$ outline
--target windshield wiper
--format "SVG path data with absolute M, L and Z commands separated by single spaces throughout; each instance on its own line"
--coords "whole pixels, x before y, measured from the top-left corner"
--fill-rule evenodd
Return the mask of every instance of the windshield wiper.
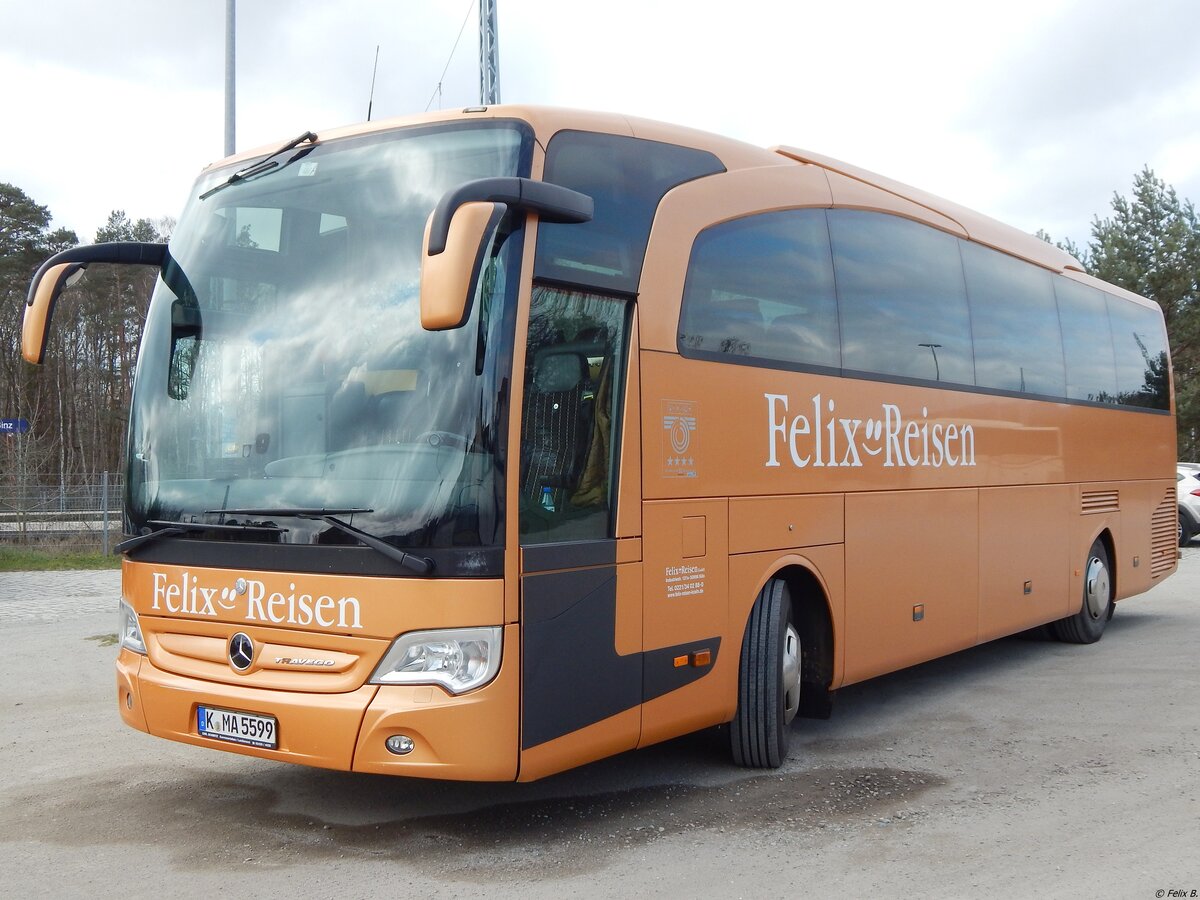
M 338 519 L 338 515 L 352 515 L 358 513 L 372 513 L 373 509 L 361 508 L 234 508 L 228 509 L 206 510 L 207 514 L 237 515 L 270 518 L 296 518 L 322 521 L 357 540 L 366 546 L 395 561 L 418 574 L 427 574 L 433 570 L 434 564 L 432 559 L 407 553 L 371 534 Z
M 147 524 L 160 527 L 148 533 L 131 538 L 116 545 L 114 549 L 117 553 L 123 553 L 142 545 L 169 536 L 183 534 L 189 531 L 224 531 L 228 532 L 267 531 L 282 533 L 288 530 L 274 525 L 217 525 L 193 522 L 186 522 L 162 520 L 150 520 Z
M 317 135 L 310 131 L 306 131 L 264 158 L 232 174 L 228 179 L 205 192 L 201 194 L 199 199 L 203 200 L 226 187 L 273 169 L 280 168 L 280 164 L 274 158 L 306 142 L 313 142 L 317 140 Z

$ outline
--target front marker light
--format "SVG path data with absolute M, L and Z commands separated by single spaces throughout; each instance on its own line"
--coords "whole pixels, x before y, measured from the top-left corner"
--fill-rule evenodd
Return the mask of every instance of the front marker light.
M 489 627 L 413 632 L 401 636 L 394 641 L 370 679 L 373 684 L 437 684 L 452 694 L 460 694 L 477 688 L 491 681 L 499 670 L 501 655 L 502 631 L 501 627 Z
M 143 655 L 147 652 L 141 631 L 139 621 L 136 613 L 128 603 L 120 600 L 119 607 L 118 640 L 119 647 L 126 648 Z

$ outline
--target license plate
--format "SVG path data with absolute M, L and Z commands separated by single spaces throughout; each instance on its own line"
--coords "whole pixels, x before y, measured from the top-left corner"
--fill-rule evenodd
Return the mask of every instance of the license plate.
M 242 712 L 202 706 L 197 706 L 197 730 L 200 735 L 225 741 L 274 750 L 277 746 L 277 725 L 274 717 Z

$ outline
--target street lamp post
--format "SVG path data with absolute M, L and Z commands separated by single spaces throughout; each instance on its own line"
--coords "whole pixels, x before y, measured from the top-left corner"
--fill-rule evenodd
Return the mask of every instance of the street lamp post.
M 933 360 L 935 364 L 935 380 L 940 381 L 940 368 L 936 352 L 936 349 L 943 347 L 938 343 L 921 343 L 917 346 L 930 349 L 933 356 Z
M 225 45 L 225 130 L 224 151 L 226 156 L 232 156 L 235 151 L 235 16 L 236 0 L 226 0 Z

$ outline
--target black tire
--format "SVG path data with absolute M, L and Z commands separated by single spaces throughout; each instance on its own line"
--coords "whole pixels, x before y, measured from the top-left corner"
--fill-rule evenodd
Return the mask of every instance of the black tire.
M 730 730 L 731 752 L 736 765 L 754 768 L 777 768 L 785 761 L 790 743 L 791 724 L 799 708 L 801 651 L 799 637 L 793 623 L 790 597 L 786 583 L 780 580 L 773 580 L 764 587 L 756 599 L 744 634 L 739 672 L 738 706 Z
M 1113 610 L 1111 570 L 1107 551 L 1103 542 L 1097 538 L 1089 551 L 1085 567 L 1081 607 L 1076 613 L 1052 623 L 1052 631 L 1059 641 L 1082 644 L 1094 643 L 1100 639 L 1111 616 Z
M 1178 540 L 1179 546 L 1184 546 L 1188 545 L 1194 536 L 1195 531 L 1189 518 L 1183 512 L 1179 512 L 1178 517 Z

